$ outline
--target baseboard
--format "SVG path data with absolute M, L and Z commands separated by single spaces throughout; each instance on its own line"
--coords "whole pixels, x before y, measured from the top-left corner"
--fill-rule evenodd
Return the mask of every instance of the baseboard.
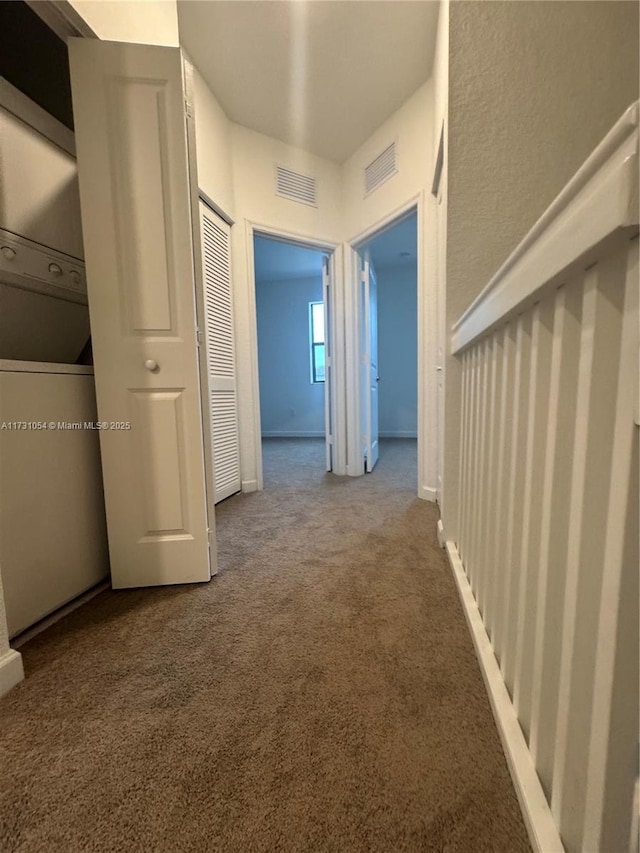
M 564 853 L 563 845 L 520 726 L 480 613 L 454 542 L 448 541 L 445 546 L 482 673 L 510 772 L 533 850 L 537 853 Z
M 20 682 L 24 679 L 24 671 L 21 653 L 14 650 L 11 649 L 0 658 L 0 696 L 4 695 Z
M 241 491 L 244 493 L 254 492 L 258 490 L 258 485 L 257 480 L 253 479 L 254 480 L 245 480 L 241 481 Z
M 264 431 L 260 434 L 262 438 L 325 438 L 325 431 Z
M 437 498 L 437 491 L 435 488 L 426 486 L 421 486 L 419 490 L 419 497 L 424 500 L 432 502 L 436 502 Z
M 444 549 L 446 545 L 446 539 L 443 524 L 440 518 L 437 523 L 437 538 L 439 546 Z
M 25 643 L 32 639 L 58 621 L 83 605 L 99 594 L 111 587 L 110 578 L 107 578 L 82 593 L 75 598 L 63 605 L 34 624 L 9 639 L 14 649 L 18 649 Z

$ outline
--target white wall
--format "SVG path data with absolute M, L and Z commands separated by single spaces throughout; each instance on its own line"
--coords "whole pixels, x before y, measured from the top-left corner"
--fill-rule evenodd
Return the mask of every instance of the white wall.
M 348 240 L 373 227 L 378 222 L 429 186 L 431 182 L 433 89 L 431 79 L 423 85 L 389 118 L 366 141 L 342 166 L 344 217 L 344 233 Z M 398 172 L 365 198 L 363 169 L 394 140 L 396 144 Z
M 91 0 L 68 0 L 68 3 L 101 40 L 106 40 L 172 46 L 179 46 L 177 7 L 176 0 Z
M 437 436 L 436 377 L 437 298 L 434 256 L 430 238 L 434 225 L 434 213 L 428 197 L 433 173 L 433 84 L 431 78 L 413 94 L 342 166 L 345 236 L 351 241 L 412 200 L 418 199 L 418 340 L 423 343 L 418 355 L 418 423 L 421 436 L 418 442 L 418 479 L 419 495 L 433 500 L 436 495 L 437 473 L 436 440 Z M 393 141 L 396 142 L 398 172 L 370 195 L 364 197 L 363 168 Z
M 260 224 L 299 234 L 338 242 L 342 235 L 341 194 L 341 171 L 338 165 L 297 148 L 234 123 L 232 127 L 233 179 L 238 215 Z M 275 165 L 281 165 L 315 177 L 317 181 L 317 207 L 301 204 L 275 195 Z
M 202 189 L 236 219 L 232 232 L 234 298 L 239 401 L 241 462 L 243 487 L 246 491 L 259 487 L 260 449 L 258 382 L 252 242 L 253 225 L 267 233 L 281 233 L 330 245 L 342 243 L 370 228 L 412 199 L 423 199 L 432 179 L 433 92 L 429 80 L 341 166 L 228 121 L 199 74 L 195 75 L 199 181 Z M 426 488 L 425 496 L 434 496 L 436 477 L 436 406 L 424 403 L 435 391 L 433 372 L 436 355 L 436 311 L 435 278 L 431 273 L 433 259 L 425 236 L 430 232 L 430 212 L 419 222 L 419 262 L 425 281 L 424 305 L 418 307 L 429 351 L 423 361 L 428 363 L 430 373 L 419 393 L 427 451 L 420 462 L 419 480 Z M 318 206 L 313 208 L 275 196 L 275 168 L 277 163 L 316 177 L 318 184 Z M 398 145 L 399 173 L 365 199 L 363 195 L 362 170 L 393 139 Z M 230 156 L 232 164 L 231 183 L 226 165 Z
M 379 432 L 382 437 L 417 437 L 417 423 L 417 268 L 415 263 L 376 268 L 378 288 L 378 360 L 380 381 L 379 386 Z
M 322 275 L 309 278 L 274 281 L 258 280 L 256 284 L 260 389 L 261 432 L 263 436 L 325 436 L 324 396 L 324 383 L 311 383 L 310 371 L 309 302 L 322 300 Z
M 638 98 L 638 4 L 634 2 L 565 2 L 543 3 L 531 0 L 514 3 L 458 1 L 450 5 L 449 134 L 446 325 L 449 329 L 630 103 Z M 447 361 L 444 518 L 447 538 L 456 539 L 460 392 L 459 363 L 451 357 Z
M 253 277 L 253 225 L 268 232 L 276 232 L 323 242 L 328 245 L 339 243 L 342 237 L 341 172 L 337 165 L 279 141 L 234 124 L 231 134 L 236 224 L 232 230 L 234 305 L 236 324 L 236 347 L 238 378 L 241 464 L 243 487 L 246 491 L 260 487 L 261 450 L 260 445 L 258 385 L 258 366 L 255 317 L 255 295 Z M 311 207 L 275 196 L 275 171 L 276 163 L 316 177 L 318 188 L 318 207 Z

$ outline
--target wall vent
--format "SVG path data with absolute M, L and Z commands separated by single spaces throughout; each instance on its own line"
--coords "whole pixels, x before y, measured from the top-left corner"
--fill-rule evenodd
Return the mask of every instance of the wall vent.
M 317 207 L 317 183 L 316 178 L 299 173 L 285 167 L 280 166 L 276 166 L 276 195 L 294 201 L 312 206 Z
M 391 177 L 398 172 L 396 157 L 396 143 L 392 142 L 389 146 L 382 151 L 378 156 L 365 167 L 364 172 L 365 194 L 369 194 Z

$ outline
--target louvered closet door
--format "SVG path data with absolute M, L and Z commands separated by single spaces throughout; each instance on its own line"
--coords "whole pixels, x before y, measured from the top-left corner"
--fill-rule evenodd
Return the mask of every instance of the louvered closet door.
M 206 326 L 205 331 L 207 343 L 215 496 L 216 503 L 241 490 L 239 450 L 235 361 L 230 261 L 230 226 L 201 201 L 200 205 L 204 287 L 206 310 Z

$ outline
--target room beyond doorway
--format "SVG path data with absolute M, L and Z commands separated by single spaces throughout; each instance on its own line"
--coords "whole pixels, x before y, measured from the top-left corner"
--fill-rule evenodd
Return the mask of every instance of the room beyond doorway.
M 262 235 L 254 235 L 254 252 L 261 439 L 315 439 L 324 445 L 330 416 L 327 388 L 329 368 L 327 364 L 328 340 L 328 325 L 325 314 L 327 294 L 328 256 L 326 251 Z M 319 466 L 319 473 L 332 466 L 328 450 Z M 270 486 L 266 474 L 265 487 Z
M 287 438 L 266 438 L 262 440 L 264 477 L 268 487 L 306 490 L 321 486 L 327 482 L 327 477 L 333 478 L 334 484 L 340 481 L 334 475 L 323 471 L 324 447 L 322 439 Z M 417 487 L 417 439 L 388 439 L 382 438 L 381 443 L 381 461 L 373 473 L 370 483 L 377 483 L 381 479 L 396 483 L 404 488 L 415 491 Z
M 360 286 L 369 297 L 360 303 L 364 320 L 361 344 L 362 351 L 361 408 L 364 456 L 371 451 L 375 439 L 416 439 L 418 432 L 418 330 L 417 326 L 418 262 L 417 212 L 415 208 L 356 247 L 364 269 Z M 375 354 L 375 369 L 369 377 L 367 353 Z M 373 466 L 367 461 L 364 469 L 371 470 Z M 375 342 L 368 341 L 371 334 L 376 334 Z

